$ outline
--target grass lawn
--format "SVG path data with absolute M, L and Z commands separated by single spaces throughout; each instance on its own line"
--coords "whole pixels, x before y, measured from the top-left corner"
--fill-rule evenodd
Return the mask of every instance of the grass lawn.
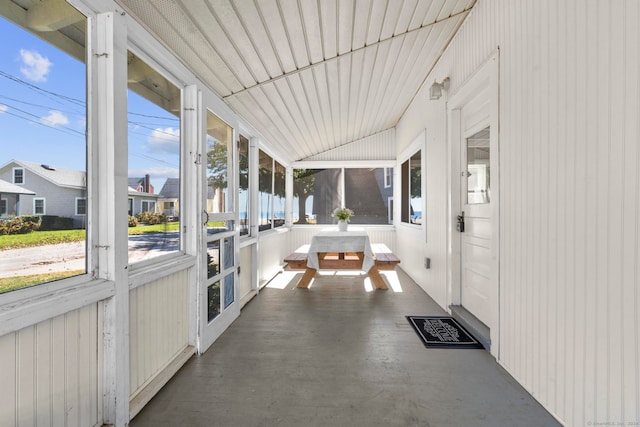
M 55 231 L 37 231 L 25 234 L 7 235 L 0 235 L 0 251 L 4 250 L 64 243 L 80 241 L 85 241 L 86 230 L 57 230 Z M 134 227 L 129 227 L 128 232 L 129 235 L 141 235 L 147 233 L 155 233 L 169 231 L 178 231 L 180 226 L 180 222 L 171 222 L 166 224 L 148 225 L 141 225 Z
M 73 270 L 75 271 L 56 272 L 43 274 L 24 276 L 0 278 L 0 293 L 23 288 L 47 282 L 58 280 L 69 277 L 79 275 L 84 273 L 84 270 Z

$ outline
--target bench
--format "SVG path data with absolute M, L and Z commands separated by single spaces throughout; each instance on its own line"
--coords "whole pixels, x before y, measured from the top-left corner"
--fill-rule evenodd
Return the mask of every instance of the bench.
M 400 263 L 400 259 L 384 244 L 371 244 L 374 260 L 374 266 L 368 273 L 377 289 L 388 289 L 378 272 L 380 270 L 393 270 L 396 265 Z M 320 269 L 333 269 L 362 270 L 363 253 L 359 252 L 348 252 L 344 253 L 332 252 L 318 253 L 318 258 Z M 307 256 L 309 245 L 303 245 L 294 252 L 285 257 L 284 261 L 290 269 L 296 269 L 307 270 L 296 287 L 306 288 L 315 274 L 316 270 L 307 267 Z

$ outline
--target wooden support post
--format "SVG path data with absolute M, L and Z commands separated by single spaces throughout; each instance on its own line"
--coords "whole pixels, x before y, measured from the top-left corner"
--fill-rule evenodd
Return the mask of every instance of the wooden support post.
M 368 275 L 374 285 L 376 289 L 385 290 L 389 289 L 388 288 L 382 277 L 379 272 L 376 266 L 375 265 L 369 270 Z
M 307 267 L 303 276 L 300 280 L 297 286 L 299 288 L 308 288 L 309 285 L 314 276 L 315 276 L 316 270 L 312 268 Z

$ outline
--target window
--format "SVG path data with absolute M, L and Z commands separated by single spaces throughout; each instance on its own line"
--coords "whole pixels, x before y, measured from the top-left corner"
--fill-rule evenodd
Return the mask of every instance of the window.
M 393 168 L 384 168 L 384 187 L 387 188 L 392 187 L 393 179 Z
M 24 169 L 22 168 L 13 168 L 13 183 L 17 185 L 21 185 L 24 184 Z
M 392 183 L 392 168 L 349 168 L 344 170 L 344 206 L 353 210 L 356 214 L 349 220 L 353 224 L 389 224 L 391 220 L 389 213 L 389 197 L 393 196 Z M 391 176 L 387 173 L 391 169 Z M 389 179 L 389 185 L 386 184 Z
M 259 231 L 263 231 L 285 225 L 285 179 L 286 171 L 285 167 L 276 161 L 270 156 L 261 150 L 259 150 Z
M 133 215 L 133 200 L 132 198 L 128 198 L 128 215 L 131 216 Z
M 155 201 L 143 200 L 141 203 L 141 212 L 148 212 L 155 213 L 156 211 L 156 203 Z
M 87 202 L 86 198 L 76 198 L 75 203 L 75 215 L 77 216 L 86 215 L 87 213 Z
M 160 197 L 176 199 L 179 206 L 181 143 L 180 127 L 181 119 L 181 90 L 160 72 L 149 65 L 135 53 L 127 51 L 128 93 L 128 178 L 129 196 L 133 196 L 127 207 L 129 215 L 135 215 L 139 225 L 129 228 L 129 262 L 136 262 L 150 259 L 164 254 L 177 253 L 180 249 L 180 224 L 178 215 L 167 215 L 164 211 L 160 212 L 155 199 L 141 200 L 141 197 L 158 194 L 156 189 L 163 189 L 165 194 Z M 138 227 L 148 227 L 164 223 L 164 227 L 155 227 L 139 234 Z M 140 202 L 140 212 L 135 211 Z
M 0 215 L 7 215 L 7 212 L 8 200 L 3 198 L 4 199 L 0 199 Z
M 86 46 L 87 20 L 81 13 L 66 2 L 56 3 L 56 15 L 66 22 L 65 26 L 55 26 L 37 31 L 21 26 L 35 10 L 30 10 L 38 2 L 23 2 L 15 14 L 12 9 L 18 2 L 3 2 L 0 14 L 7 13 L 6 17 L 0 15 L 0 35 L 12 42 L 0 45 L 0 127 L 2 131 L 2 149 L 0 153 L 0 179 L 20 186 L 23 194 L 2 194 L 1 213 L 17 217 L 3 220 L 29 223 L 28 215 L 50 215 L 64 220 L 55 224 L 80 229 L 86 227 L 84 218 L 74 218 L 76 197 L 88 198 L 86 186 L 87 174 L 87 87 Z M 46 275 L 38 265 L 42 260 L 34 248 L 18 249 L 16 255 L 0 266 L 0 293 L 86 273 L 86 233 L 77 233 L 78 242 L 72 252 L 65 254 L 47 240 L 46 232 L 42 229 L 28 233 L 30 240 L 48 254 Z
M 329 169 L 293 169 L 293 224 L 334 224 L 338 222 L 332 215 L 335 208 L 344 206 L 354 211 L 355 215 L 349 221 L 355 224 L 389 224 L 392 219 L 389 213 L 389 207 L 390 199 L 393 195 L 393 168 L 333 168 Z
M 45 200 L 44 198 L 34 198 L 33 201 L 33 211 L 34 215 L 45 215 L 46 211 Z
M 240 233 L 241 236 L 250 234 L 250 194 L 249 189 L 250 179 L 249 156 L 249 140 L 241 134 L 240 136 L 238 146 L 238 163 L 239 185 L 239 203 Z
M 409 159 L 402 163 L 401 170 L 401 199 L 402 203 L 401 208 L 401 221 L 406 223 L 419 224 L 423 223 L 422 200 L 422 193 L 421 178 L 422 174 L 421 157 L 421 150 L 417 150 Z

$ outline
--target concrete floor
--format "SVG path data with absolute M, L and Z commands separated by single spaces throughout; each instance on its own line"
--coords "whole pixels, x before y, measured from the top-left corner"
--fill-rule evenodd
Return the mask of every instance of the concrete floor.
M 154 426 L 428 426 L 434 427 L 447 426 L 555 426 L 559 425 L 485 350 L 445 349 L 426 349 L 406 320 L 404 315 L 435 315 L 446 314 L 407 276 L 397 268 L 400 290 L 366 292 L 364 278 L 355 276 L 330 276 L 316 279 L 309 290 L 297 290 L 287 277 L 262 290 L 242 311 L 241 315 L 204 355 L 192 358 L 131 423 L 131 427 Z

